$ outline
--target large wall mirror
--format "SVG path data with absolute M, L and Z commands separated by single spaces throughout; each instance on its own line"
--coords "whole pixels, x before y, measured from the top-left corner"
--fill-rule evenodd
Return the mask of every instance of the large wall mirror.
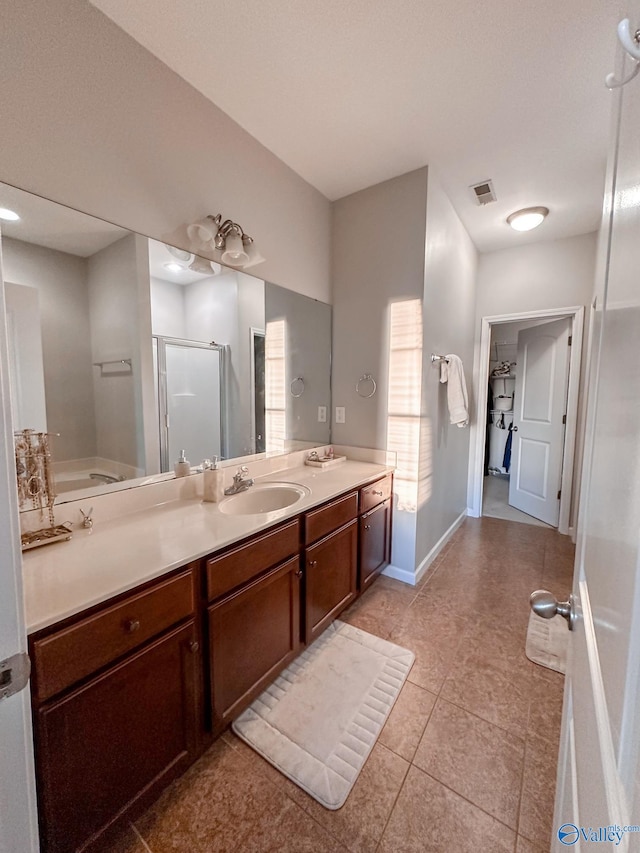
M 194 467 L 215 455 L 224 460 L 283 451 L 330 442 L 331 307 L 263 280 L 134 233 L 1 183 L 0 206 L 18 213 L 20 220 L 2 223 L 2 259 L 8 329 L 10 381 L 14 428 L 49 433 L 57 502 L 147 482 L 149 477 L 171 472 L 181 449 Z

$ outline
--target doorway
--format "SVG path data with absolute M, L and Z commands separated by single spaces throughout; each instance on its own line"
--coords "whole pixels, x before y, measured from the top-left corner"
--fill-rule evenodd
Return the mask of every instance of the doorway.
M 557 528 L 560 533 L 569 534 L 577 420 L 582 334 L 584 310 L 582 306 L 518 314 L 491 316 L 482 319 L 479 366 L 476 379 L 477 419 L 472 431 L 469 516 L 485 515 Z

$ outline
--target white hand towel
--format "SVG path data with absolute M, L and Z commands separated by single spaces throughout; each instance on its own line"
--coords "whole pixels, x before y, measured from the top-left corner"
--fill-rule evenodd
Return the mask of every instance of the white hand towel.
M 469 424 L 468 403 L 468 397 L 462 362 L 456 354 L 448 354 L 445 361 L 441 362 L 441 368 L 440 383 L 447 383 L 447 398 L 451 424 L 456 424 L 460 429 L 465 427 Z

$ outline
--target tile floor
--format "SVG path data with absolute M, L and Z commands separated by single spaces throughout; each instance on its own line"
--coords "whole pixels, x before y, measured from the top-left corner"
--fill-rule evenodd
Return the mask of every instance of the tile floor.
M 409 853 L 413 851 L 495 853 L 542 853 L 550 848 L 556 771 L 543 759 L 557 750 L 562 704 L 563 677 L 528 661 L 524 655 L 529 593 L 542 585 L 564 598 L 571 587 L 573 551 L 570 541 L 553 530 L 490 518 L 467 519 L 416 589 L 382 576 L 341 618 L 368 631 L 413 649 L 418 657 L 388 721 L 344 807 L 335 812 L 325 810 L 228 731 L 182 778 L 172 785 L 142 818 L 105 844 L 109 853 L 269 853 L 338 853 Z
M 509 505 L 509 478 L 498 476 L 485 476 L 483 487 L 482 515 L 486 516 L 519 522 L 552 529 L 550 525 Z

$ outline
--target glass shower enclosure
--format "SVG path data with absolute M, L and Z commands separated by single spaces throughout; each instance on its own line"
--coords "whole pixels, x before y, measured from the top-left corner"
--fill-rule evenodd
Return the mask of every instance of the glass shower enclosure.
M 153 335 L 153 345 L 160 446 L 161 472 L 170 472 L 183 449 L 192 466 L 199 465 L 203 459 L 216 455 L 220 458 L 226 458 L 226 433 L 225 378 L 226 346 Z

